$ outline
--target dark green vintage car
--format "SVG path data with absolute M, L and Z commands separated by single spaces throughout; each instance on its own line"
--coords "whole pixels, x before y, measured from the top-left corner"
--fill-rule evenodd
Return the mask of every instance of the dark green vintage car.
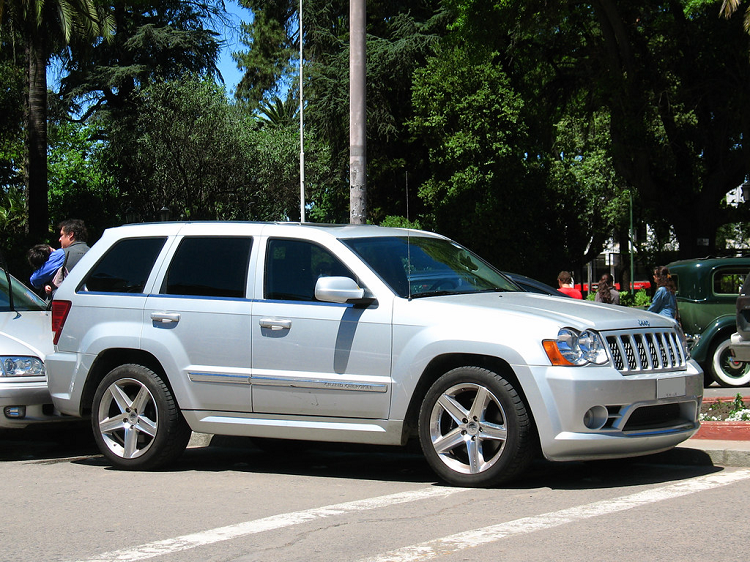
M 714 381 L 724 387 L 746 386 L 750 381 L 750 363 L 737 362 L 733 359 L 729 349 L 731 335 L 736 331 L 736 301 L 746 276 L 750 271 L 750 257 L 714 257 L 677 261 L 667 265 L 677 287 L 677 300 L 681 324 L 690 345 L 690 356 L 703 366 L 707 385 Z

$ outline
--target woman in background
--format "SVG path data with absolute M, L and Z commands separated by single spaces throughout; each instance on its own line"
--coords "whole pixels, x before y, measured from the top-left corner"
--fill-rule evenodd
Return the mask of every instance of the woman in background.
M 647 310 L 676 320 L 677 316 L 677 303 L 675 294 L 676 288 L 669 271 L 667 267 L 662 266 L 655 268 L 653 276 L 657 286 L 657 290 L 652 300 L 652 303 Z

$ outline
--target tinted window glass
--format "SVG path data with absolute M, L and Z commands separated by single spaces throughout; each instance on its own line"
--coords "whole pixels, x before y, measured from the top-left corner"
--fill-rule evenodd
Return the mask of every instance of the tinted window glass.
M 251 238 L 235 237 L 186 237 L 181 242 L 170 264 L 163 286 L 162 294 L 243 298 L 245 294 L 250 253 L 252 242 Z
M 267 259 L 264 293 L 266 299 L 310 301 L 315 300 L 314 294 L 315 284 L 319 277 L 328 276 L 342 276 L 351 278 L 356 280 L 355 276 L 334 256 L 325 249 L 312 243 L 297 240 L 278 239 L 269 241 Z
M 146 282 L 156 259 L 166 240 L 165 237 L 153 238 L 125 239 L 116 243 L 103 257 L 84 280 L 84 290 L 101 292 L 142 293 Z

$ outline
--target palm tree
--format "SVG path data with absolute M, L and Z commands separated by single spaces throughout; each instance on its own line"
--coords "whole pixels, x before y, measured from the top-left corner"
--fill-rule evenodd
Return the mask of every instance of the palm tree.
M 265 100 L 261 101 L 258 111 L 258 119 L 262 122 L 275 127 L 288 126 L 294 124 L 298 119 L 299 104 L 293 98 L 289 98 L 285 101 L 281 100 L 278 96 L 274 96 L 270 101 Z
M 724 0 L 720 9 L 720 14 L 727 18 L 727 19 L 731 17 L 739 7 L 741 0 Z M 745 31 L 750 33 L 750 8 L 748 8 L 745 13 L 744 22 L 744 27 Z
M 90 39 L 109 36 L 112 32 L 111 19 L 106 16 L 103 8 L 98 8 L 94 0 L 0 0 L 0 24 L 7 25 L 19 32 L 23 38 L 26 57 L 26 79 L 28 87 L 27 112 L 27 155 L 26 178 L 28 194 L 29 219 L 28 226 L 30 235 L 40 240 L 48 238 L 47 159 L 47 88 L 46 69 L 52 55 L 60 53 L 73 38 Z

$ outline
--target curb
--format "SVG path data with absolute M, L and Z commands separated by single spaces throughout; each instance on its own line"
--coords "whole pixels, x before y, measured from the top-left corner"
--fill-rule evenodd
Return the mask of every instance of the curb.
M 699 430 L 694 434 L 693 439 L 706 440 L 745 441 L 750 441 L 750 422 L 744 421 L 731 422 L 729 421 L 702 421 Z

